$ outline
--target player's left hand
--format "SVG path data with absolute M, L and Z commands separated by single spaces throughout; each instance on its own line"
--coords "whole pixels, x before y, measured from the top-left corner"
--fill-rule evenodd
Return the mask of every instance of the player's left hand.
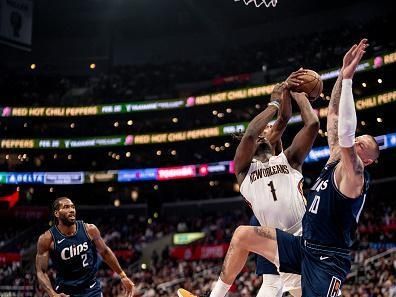
M 273 90 L 271 94 L 270 101 L 275 100 L 281 100 L 282 96 L 283 93 L 287 86 L 285 82 L 281 82 L 283 83 L 278 83 L 275 85 Z
M 368 46 L 367 39 L 362 39 L 358 45 L 354 45 L 345 55 L 343 60 L 342 75 L 344 79 L 352 79 L 358 65 Z
M 125 295 L 128 297 L 133 297 L 135 292 L 135 286 L 133 282 L 127 277 L 123 277 L 121 280 L 123 286 L 125 290 Z

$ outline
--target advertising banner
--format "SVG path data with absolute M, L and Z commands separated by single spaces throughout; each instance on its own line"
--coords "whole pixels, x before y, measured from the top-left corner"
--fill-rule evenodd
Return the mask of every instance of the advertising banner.
M 79 184 L 83 184 L 84 182 L 84 173 L 82 172 L 48 172 L 44 174 L 44 184 L 55 185 L 53 184 L 62 185 Z
M 177 259 L 184 260 L 191 260 L 214 259 L 220 259 L 224 257 L 228 249 L 229 244 L 221 244 L 217 245 L 194 246 L 186 247 L 172 247 L 170 250 L 170 256 Z
M 77 107 L 16 107 L 6 106 L 0 107 L 0 117 L 65 117 L 92 116 L 110 114 L 130 113 L 147 111 L 189 108 L 196 106 L 220 103 L 229 101 L 244 100 L 252 98 L 261 97 L 271 94 L 275 84 L 270 84 L 232 90 L 185 98 L 173 99 L 166 99 L 147 102 L 147 101 L 128 103 L 118 103 L 110 105 L 83 106 Z M 356 71 L 359 72 L 376 69 L 396 62 L 396 52 L 391 52 L 362 61 L 358 66 Z M 340 74 L 340 68 L 334 68 L 319 72 L 322 80 L 334 79 Z M 5 3 L 9 6 L 9 3 L 31 3 L 31 0 L 0 0 L 0 4 Z M 0 5 L 0 14 L 1 18 L 0 27 L 0 41 L 6 40 L 1 37 L 1 23 L 7 22 L 11 19 L 4 19 L 3 14 L 10 14 L 10 12 L 1 11 Z M 233 76 L 225 79 L 228 80 L 249 79 L 249 74 L 240 76 Z M 29 5 L 20 4 L 19 6 L 30 9 Z M 19 20 L 14 19 L 14 20 L 17 29 Z M 357 110 L 362 109 L 358 103 Z M 216 81 L 216 83 L 223 83 L 223 81 Z
M 0 253 L 0 264 L 11 264 L 15 262 L 20 262 L 21 260 L 21 255 L 18 253 Z

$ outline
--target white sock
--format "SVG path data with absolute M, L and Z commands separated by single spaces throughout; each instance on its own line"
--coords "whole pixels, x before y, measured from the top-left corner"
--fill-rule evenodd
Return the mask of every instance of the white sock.
M 211 292 L 210 297 L 224 297 L 227 293 L 231 286 L 223 282 L 220 277 L 219 278 L 214 287 L 212 291 Z

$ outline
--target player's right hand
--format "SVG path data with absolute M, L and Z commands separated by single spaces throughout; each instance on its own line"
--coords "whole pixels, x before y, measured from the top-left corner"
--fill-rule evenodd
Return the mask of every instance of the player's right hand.
M 129 297 L 133 297 L 134 295 L 135 288 L 135 284 L 127 277 L 123 277 L 121 280 L 123 286 L 125 290 L 125 296 Z
M 299 85 L 304 82 L 300 79 L 298 77 L 303 74 L 306 74 L 306 70 L 302 68 L 299 69 L 299 70 L 292 72 L 289 76 L 285 81 L 287 89 L 292 90 Z
M 346 79 L 352 79 L 353 76 L 355 72 L 356 68 L 362 57 L 365 52 L 365 51 L 368 46 L 367 39 L 362 39 L 358 45 L 353 45 L 350 49 L 345 55 L 343 59 L 343 65 L 341 70 L 343 78 Z
M 59 293 L 57 293 L 50 296 L 53 297 L 69 297 L 71 296 L 63 293 L 61 293 L 57 294 Z

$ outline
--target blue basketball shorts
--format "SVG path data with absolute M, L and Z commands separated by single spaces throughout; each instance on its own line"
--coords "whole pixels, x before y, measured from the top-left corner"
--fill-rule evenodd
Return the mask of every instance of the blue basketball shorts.
M 56 287 L 56 292 L 60 293 L 64 293 L 71 296 L 72 297 L 103 297 L 102 291 L 101 288 L 99 280 L 95 280 L 90 283 L 84 286 L 62 286 L 61 284 Z
M 300 236 L 295 236 L 281 230 L 277 229 L 276 230 L 279 258 L 279 271 L 289 273 L 301 274 L 302 297 L 333 297 L 340 296 L 342 286 L 351 267 L 351 258 L 349 250 L 340 248 L 332 247 L 311 243 L 305 240 Z

